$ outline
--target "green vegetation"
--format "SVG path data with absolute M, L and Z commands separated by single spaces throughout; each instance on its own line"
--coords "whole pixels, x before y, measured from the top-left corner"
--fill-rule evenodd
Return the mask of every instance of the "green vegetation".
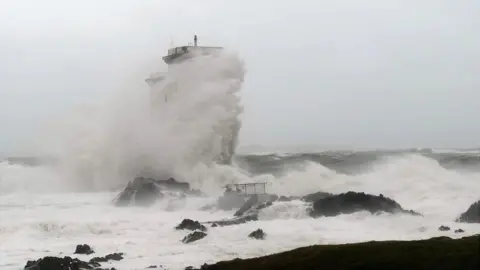
M 454 270 L 480 269 L 480 235 L 454 239 L 446 237 L 438 237 L 425 240 L 409 241 L 397 241 L 371 242 L 336 245 L 319 245 L 306 247 L 267 256 L 243 260 L 239 259 L 217 263 L 212 265 L 205 265 L 200 269 L 211 270 L 289 270 L 300 269 L 305 270 L 328 269 L 395 270 L 433 269 L 437 270 L 444 269 Z

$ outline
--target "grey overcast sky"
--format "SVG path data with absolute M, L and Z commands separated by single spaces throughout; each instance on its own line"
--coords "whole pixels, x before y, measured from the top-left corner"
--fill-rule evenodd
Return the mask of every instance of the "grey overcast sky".
M 367 1 L 279 0 L 81 0 L 30 0 L 3 0 L 0 10 L 0 153 L 19 150 L 36 135 L 41 123 L 64 113 L 79 104 L 93 102 L 103 94 L 118 90 L 127 81 L 136 80 L 141 83 L 146 75 L 162 65 L 161 60 L 172 40 L 178 45 L 190 42 L 193 34 L 198 34 L 200 43 L 227 47 L 238 52 L 246 62 L 247 72 L 242 98 L 245 109 L 240 140 L 242 145 L 317 145 L 331 148 L 480 147 L 480 0 L 371 0 Z

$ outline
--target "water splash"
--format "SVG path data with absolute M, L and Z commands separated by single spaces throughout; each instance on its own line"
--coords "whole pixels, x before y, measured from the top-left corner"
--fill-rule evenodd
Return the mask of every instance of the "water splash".
M 139 89 L 135 87 L 122 91 L 116 92 L 112 99 L 98 106 L 79 110 L 75 117 L 67 118 L 50 136 L 49 150 L 59 159 L 58 169 L 71 188 L 77 190 L 102 190 L 120 187 L 137 175 L 142 174 L 160 178 L 173 176 L 189 182 L 188 176 L 195 166 L 212 167 L 219 163 L 228 163 L 233 155 L 237 144 L 237 136 L 241 125 L 239 117 L 243 110 L 239 95 L 245 74 L 244 63 L 235 53 L 224 51 L 214 55 L 199 55 L 187 61 L 170 66 L 164 80 L 150 89 L 146 85 Z

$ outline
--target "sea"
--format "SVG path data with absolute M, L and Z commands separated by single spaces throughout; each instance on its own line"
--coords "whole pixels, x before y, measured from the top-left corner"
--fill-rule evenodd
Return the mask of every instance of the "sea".
M 160 98 L 152 105 L 149 92 L 136 89 L 123 91 L 96 109 L 84 108 L 72 116 L 64 115 L 39 145 L 44 149 L 41 157 L 4 156 L 0 163 L 0 270 L 23 269 L 27 261 L 49 256 L 72 256 L 84 259 L 116 252 L 124 253 L 124 260 L 105 263 L 101 266 L 119 269 L 145 269 L 150 266 L 173 270 L 231 259 L 257 257 L 310 245 L 350 243 L 367 241 L 424 239 L 439 236 L 457 238 L 480 233 L 480 224 L 456 223 L 455 219 L 480 197 L 480 149 L 461 150 L 457 149 L 342 150 L 294 151 L 272 150 L 268 152 L 259 150 L 237 151 L 231 164 L 220 164 L 214 161 L 225 149 L 222 144 L 242 139 L 223 128 L 233 121 L 239 129 L 237 116 L 243 111 L 239 94 L 245 73 L 241 62 L 233 55 L 214 58 L 202 57 L 174 68 L 159 89 L 163 89 L 175 81 L 180 83 L 179 91 L 165 102 Z M 210 221 L 233 217 L 233 212 L 203 207 L 214 203 L 222 193 L 225 183 L 266 183 L 266 193 L 290 196 L 301 196 L 320 191 L 335 193 L 353 191 L 390 197 L 404 208 L 420 212 L 422 216 L 399 214 L 372 214 L 364 212 L 312 219 L 307 213 L 311 204 L 298 200 L 276 203 L 260 211 L 259 220 L 233 226 L 209 228 L 205 238 L 189 244 L 181 243 L 188 232 L 173 229 L 184 219 Z M 112 202 L 125 185 L 137 175 L 147 172 L 157 177 L 172 176 L 205 193 L 206 197 L 165 197 L 149 207 L 116 207 Z M 96 252 L 91 255 L 73 255 L 77 244 L 89 244 Z M 265 230 L 265 240 L 252 239 L 247 236 L 256 229 Z M 451 231 L 438 231 L 440 225 L 450 226 Z M 464 233 L 454 233 L 455 229 L 463 229 Z

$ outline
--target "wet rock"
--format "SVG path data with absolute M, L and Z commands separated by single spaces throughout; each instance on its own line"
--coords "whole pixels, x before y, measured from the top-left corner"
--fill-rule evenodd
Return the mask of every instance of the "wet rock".
M 332 196 L 333 194 L 325 192 L 316 192 L 302 197 L 301 199 L 304 201 L 309 202 L 314 202 L 321 199 Z
M 116 206 L 125 206 L 129 205 L 146 206 L 153 204 L 158 199 L 163 198 L 165 194 L 169 194 L 175 197 L 184 198 L 188 196 L 205 196 L 200 190 L 190 190 L 190 186 L 188 183 L 178 182 L 173 178 L 169 178 L 166 180 L 162 180 L 146 177 L 136 177 L 134 180 L 128 183 L 126 188 L 114 199 Z
M 201 192 L 197 190 L 190 190 L 190 186 L 188 183 L 175 181 L 175 179 L 170 177 L 166 180 L 158 180 L 152 179 L 155 183 L 164 189 L 171 190 L 182 191 L 186 193 L 196 194 L 195 193 L 201 194 Z
M 74 254 L 83 254 L 88 255 L 94 253 L 94 252 L 89 245 L 85 244 L 81 245 L 77 245 L 75 250 Z
M 113 254 L 109 254 L 103 257 L 96 257 L 92 258 L 89 262 L 91 264 L 97 263 L 98 264 L 104 262 L 111 261 L 109 260 L 119 261 L 123 259 L 123 253 L 111 253 Z
M 130 205 L 143 206 L 148 206 L 154 203 L 159 198 L 164 196 L 160 191 L 160 188 L 156 184 L 154 180 L 146 178 L 135 178 L 134 180 L 128 183 L 126 188 L 116 197 L 115 202 L 115 206 L 126 206 Z
M 194 231 L 197 230 L 201 231 L 205 231 L 208 229 L 197 221 L 196 221 L 189 219 L 184 219 L 180 224 L 175 227 L 176 230 L 190 230 Z
M 258 229 L 254 231 L 248 235 L 248 237 L 260 240 L 263 240 L 264 239 L 266 235 L 262 229 Z
M 449 231 L 450 229 L 450 227 L 442 225 L 437 229 L 440 231 Z
M 80 259 L 72 258 L 67 256 L 62 258 L 58 257 L 46 256 L 46 257 L 33 261 L 31 260 L 26 263 L 24 269 L 33 270 L 73 270 L 88 269 L 92 269 L 95 267 L 100 266 L 98 265 L 90 264 L 84 261 L 78 260 Z
M 480 223 L 480 200 L 471 205 L 467 210 L 466 212 L 462 213 L 456 221 L 458 222 L 469 223 Z
M 334 216 L 342 214 L 349 214 L 360 211 L 367 211 L 371 213 L 387 212 L 388 213 L 405 213 L 419 215 L 417 212 L 404 210 L 398 203 L 393 200 L 382 195 L 377 196 L 363 193 L 349 192 L 325 197 L 314 202 L 313 207 L 310 212 L 310 216 L 314 217 L 327 216 Z
M 199 231 L 196 231 L 191 233 L 184 238 L 183 238 L 182 242 L 185 244 L 186 244 L 197 241 L 207 236 L 207 234 L 203 232 Z
M 462 233 L 465 231 L 462 229 L 457 229 L 453 232 L 458 233 Z

